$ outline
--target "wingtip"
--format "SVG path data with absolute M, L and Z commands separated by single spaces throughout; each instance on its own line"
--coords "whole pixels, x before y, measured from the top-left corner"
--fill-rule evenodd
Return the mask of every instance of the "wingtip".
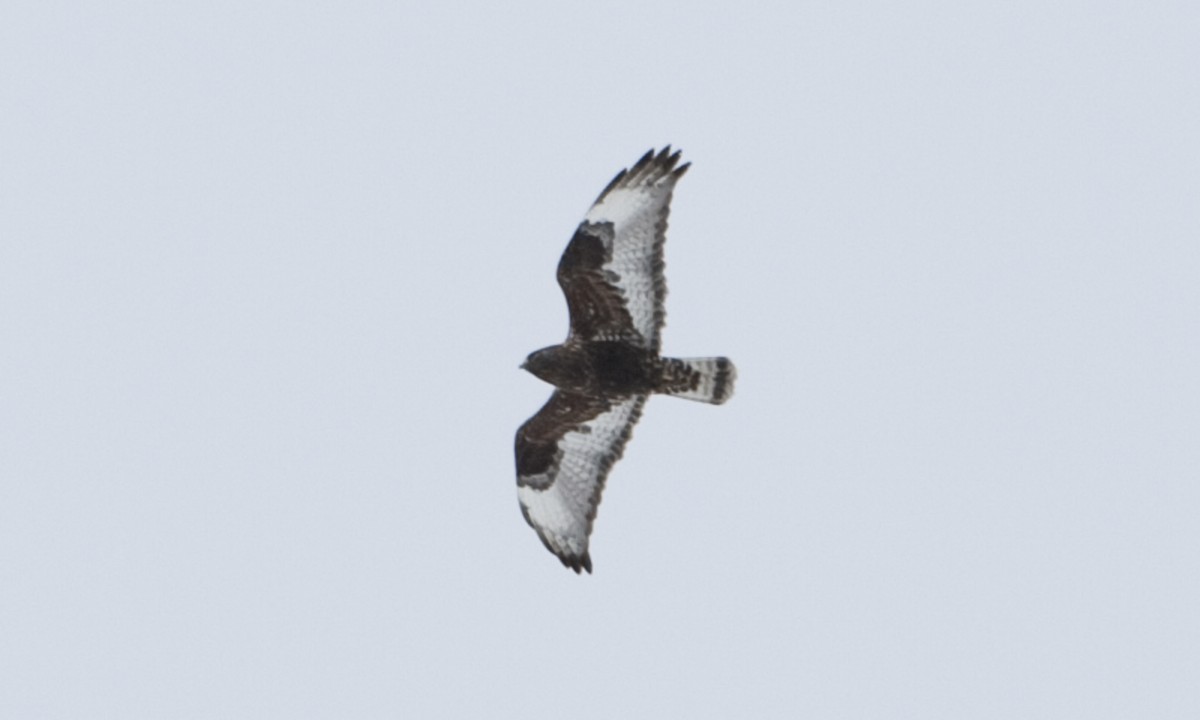
M 581 574 L 585 569 L 588 574 L 592 574 L 593 568 L 591 559 L 589 553 L 585 552 L 582 556 L 569 556 L 559 555 L 559 559 L 565 567 L 574 571 L 577 575 Z
M 629 186 L 643 182 L 655 182 L 669 175 L 673 181 L 681 177 L 690 166 L 690 161 L 676 167 L 682 155 L 682 149 L 673 149 L 669 143 L 659 151 L 651 149 L 641 156 L 638 161 L 631 166 L 618 172 L 596 199 L 595 203 L 602 202 L 609 193 L 619 186 Z
M 682 149 L 676 149 L 672 152 L 672 146 L 668 143 L 659 153 L 655 159 L 655 163 L 665 175 L 669 173 L 672 177 L 677 178 L 681 176 L 690 165 L 690 161 L 676 167 L 680 160 L 682 155 Z

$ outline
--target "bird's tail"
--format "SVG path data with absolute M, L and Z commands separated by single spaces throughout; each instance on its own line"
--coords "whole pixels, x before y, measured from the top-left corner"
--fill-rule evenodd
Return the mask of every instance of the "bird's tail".
M 706 358 L 664 358 L 660 383 L 658 391 L 662 393 L 691 400 L 716 404 L 721 404 L 732 396 L 736 377 L 736 367 L 727 357 L 710 357 Z

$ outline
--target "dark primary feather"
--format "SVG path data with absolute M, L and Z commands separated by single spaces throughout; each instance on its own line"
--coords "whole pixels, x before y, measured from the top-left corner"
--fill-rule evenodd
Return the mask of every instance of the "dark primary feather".
M 594 204 L 600 203 L 615 188 L 619 186 L 630 186 L 635 185 L 640 177 L 654 173 L 655 177 L 660 177 L 668 173 L 675 175 L 676 179 L 682 176 L 690 166 L 690 162 L 675 167 L 681 156 L 682 151 L 678 150 L 671 154 L 671 146 L 667 145 L 656 155 L 652 149 L 648 151 L 630 168 L 619 171 L 597 198 Z

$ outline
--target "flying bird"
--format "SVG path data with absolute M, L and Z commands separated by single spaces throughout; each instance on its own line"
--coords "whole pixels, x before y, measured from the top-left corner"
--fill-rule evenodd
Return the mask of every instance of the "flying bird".
M 736 373 L 733 363 L 725 357 L 679 359 L 660 357 L 660 336 L 665 320 L 664 241 L 673 188 L 691 164 L 679 164 L 680 154 L 667 147 L 657 153 L 647 152 L 635 165 L 617 174 L 587 212 L 561 258 L 556 273 L 570 312 L 569 334 L 563 343 L 532 352 L 521 367 L 556 387 L 548 402 L 516 431 L 515 450 L 518 496 L 522 513 L 546 547 L 570 570 L 593 572 L 588 541 L 609 470 L 620 457 L 649 396 L 657 393 L 720 405 L 732 395 Z

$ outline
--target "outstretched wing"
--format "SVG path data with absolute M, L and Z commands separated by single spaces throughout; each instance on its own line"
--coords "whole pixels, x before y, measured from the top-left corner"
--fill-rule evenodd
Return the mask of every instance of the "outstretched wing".
M 671 153 L 669 145 L 658 153 L 648 152 L 630 169 L 621 171 L 602 192 L 585 217 L 561 258 L 557 275 L 569 307 L 572 338 L 586 340 L 624 340 L 659 353 L 660 332 L 665 320 L 665 287 L 663 251 L 670 202 L 675 184 L 690 165 L 685 163 L 677 167 L 681 152 Z
M 645 396 L 609 399 L 580 395 L 557 390 L 543 407 L 518 430 L 515 443 L 518 496 L 524 518 L 537 532 L 543 543 L 566 566 L 578 572 L 592 570 L 588 541 L 607 475 L 612 465 L 620 458 L 645 401 Z

